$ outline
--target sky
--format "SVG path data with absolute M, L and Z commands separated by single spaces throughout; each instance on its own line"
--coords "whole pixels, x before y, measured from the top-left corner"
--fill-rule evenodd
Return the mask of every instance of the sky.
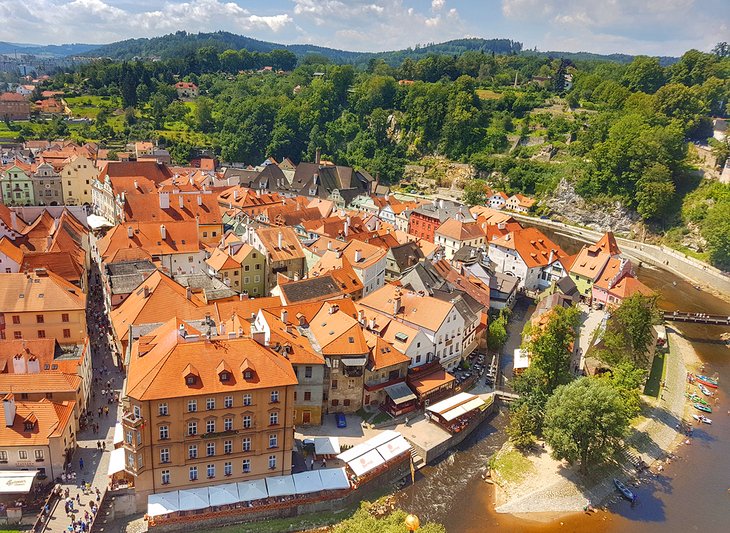
M 691 48 L 709 51 L 717 42 L 730 40 L 730 0 L 0 0 L 0 41 L 45 44 L 82 43 L 107 43 L 129 38 L 158 36 L 179 30 L 195 33 L 222 30 L 284 44 L 305 43 L 356 51 L 383 51 L 465 37 L 507 38 L 522 42 L 525 48 L 547 51 L 579 51 L 677 56 Z

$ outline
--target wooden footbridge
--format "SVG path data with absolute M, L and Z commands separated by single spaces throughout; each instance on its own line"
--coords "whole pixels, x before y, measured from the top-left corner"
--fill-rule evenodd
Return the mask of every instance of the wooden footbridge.
M 664 311 L 663 314 L 664 321 L 669 321 L 699 324 L 725 326 L 730 326 L 730 316 L 722 315 L 714 315 L 703 313 L 694 313 L 675 311 L 674 312 Z

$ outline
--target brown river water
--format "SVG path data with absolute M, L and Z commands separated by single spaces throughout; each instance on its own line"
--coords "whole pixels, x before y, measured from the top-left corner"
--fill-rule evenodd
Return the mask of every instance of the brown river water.
M 493 509 L 494 487 L 481 481 L 480 475 L 490 456 L 500 448 L 504 441 L 505 413 L 500 413 L 477 429 L 466 441 L 435 465 L 425 467 L 417 475 L 415 484 L 405 487 L 400 494 L 400 505 L 406 510 L 417 514 L 422 521 L 436 521 L 442 523 L 449 533 L 476 533 L 492 530 L 528 532 L 677 532 L 730 530 L 730 354 L 730 349 L 718 341 L 727 328 L 712 326 L 681 325 L 682 332 L 693 345 L 711 375 L 716 372 L 720 375 L 719 405 L 710 416 L 714 422 L 712 426 L 696 427 L 691 445 L 679 447 L 676 458 L 659 476 L 635 489 L 638 493 L 638 503 L 632 508 L 628 502 L 616 499 L 606 510 L 591 515 L 579 513 L 541 522 L 495 513 Z M 644 283 L 661 293 L 660 306 L 665 309 L 730 315 L 730 304 L 709 293 L 695 289 L 691 284 L 672 274 L 649 267 L 638 268 L 638 276 Z M 575 244 L 556 237 L 557 242 L 570 253 L 576 252 Z

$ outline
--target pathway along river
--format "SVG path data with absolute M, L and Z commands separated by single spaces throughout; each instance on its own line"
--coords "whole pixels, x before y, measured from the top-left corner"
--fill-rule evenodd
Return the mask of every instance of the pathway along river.
M 501 413 L 480 428 L 456 450 L 436 465 L 426 467 L 418 473 L 415 485 L 404 488 L 400 501 L 405 510 L 416 513 L 422 520 L 431 520 L 443 523 L 449 533 L 475 533 L 495 529 L 525 532 L 581 531 L 600 532 L 651 532 L 728 531 L 730 515 L 730 349 L 717 341 L 728 328 L 682 324 L 682 331 L 706 364 L 708 373 L 719 372 L 720 379 L 719 405 L 711 416 L 715 424 L 696 428 L 691 446 L 679 446 L 677 457 L 653 483 L 641 485 L 638 489 L 638 503 L 633 509 L 626 501 L 616 501 L 609 506 L 609 511 L 590 515 L 578 514 L 561 517 L 557 521 L 541 522 L 495 513 L 493 507 L 493 487 L 481 481 L 480 475 L 488 459 L 504 442 L 505 414 Z M 671 274 L 651 267 L 638 268 L 638 276 L 646 284 L 662 294 L 660 304 L 664 309 L 730 315 L 730 304 L 706 292 L 699 291 L 682 279 Z M 570 253 L 577 251 L 575 242 L 554 236 L 555 240 Z

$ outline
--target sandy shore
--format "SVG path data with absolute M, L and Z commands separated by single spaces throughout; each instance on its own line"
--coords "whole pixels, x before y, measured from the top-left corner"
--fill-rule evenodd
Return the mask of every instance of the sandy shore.
M 499 513 L 508 513 L 523 519 L 550 522 L 571 513 L 582 512 L 588 503 L 597 507 L 616 495 L 613 478 L 630 479 L 637 474 L 627 458 L 625 464 L 605 467 L 594 473 L 593 478 L 587 478 L 579 474 L 576 468 L 550 457 L 549 450 L 523 455 L 531 464 L 532 471 L 517 482 L 503 479 L 496 471 L 495 510 Z M 628 455 L 640 458 L 651 467 L 657 468 L 686 438 L 677 425 L 678 421 L 691 422 L 685 395 L 687 388 L 686 376 L 688 371 L 694 372 L 700 369 L 702 363 L 692 345 L 675 330 L 668 328 L 670 351 L 667 357 L 665 376 L 665 386 L 658 399 L 644 397 L 649 409 L 633 423 L 634 434 L 627 439 L 625 449 Z

